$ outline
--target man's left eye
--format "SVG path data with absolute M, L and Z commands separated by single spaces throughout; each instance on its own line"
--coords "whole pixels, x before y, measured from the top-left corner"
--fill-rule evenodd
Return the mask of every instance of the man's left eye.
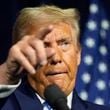
M 61 42 L 59 45 L 62 50 L 64 50 L 68 48 L 70 44 L 69 42 Z

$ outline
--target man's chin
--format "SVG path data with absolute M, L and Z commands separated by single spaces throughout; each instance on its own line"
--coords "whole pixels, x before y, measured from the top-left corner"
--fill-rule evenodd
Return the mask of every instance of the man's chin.
M 52 84 L 56 84 L 63 92 L 66 91 L 66 84 L 64 80 L 56 79 L 52 80 L 51 81 Z

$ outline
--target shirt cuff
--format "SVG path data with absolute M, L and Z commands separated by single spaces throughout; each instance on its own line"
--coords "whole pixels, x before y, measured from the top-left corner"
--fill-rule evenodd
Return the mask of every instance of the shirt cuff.
M 21 80 L 19 80 L 18 84 L 12 85 L 0 85 L 0 98 L 4 98 L 7 97 L 14 92 L 17 87 L 21 84 Z

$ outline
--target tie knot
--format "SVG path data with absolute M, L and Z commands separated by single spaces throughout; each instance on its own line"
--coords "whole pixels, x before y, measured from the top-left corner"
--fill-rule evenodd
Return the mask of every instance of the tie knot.
M 47 103 L 49 102 L 44 102 L 43 105 L 43 110 L 53 110 L 49 104 Z

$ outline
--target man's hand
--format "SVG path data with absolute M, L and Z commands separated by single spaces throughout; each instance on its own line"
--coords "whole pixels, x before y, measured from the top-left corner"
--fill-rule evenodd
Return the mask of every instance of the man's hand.
M 28 71 L 26 72 L 32 74 L 33 74 L 37 71 L 35 71 L 35 67 L 38 65 L 45 65 L 47 62 L 47 58 L 51 56 L 53 54 L 53 50 L 52 49 L 48 49 L 48 52 L 45 48 L 43 40 L 46 35 L 52 31 L 52 26 L 48 26 L 50 27 L 47 27 L 39 29 L 39 31 L 35 34 L 30 36 L 28 35 L 25 36 L 18 42 L 10 48 L 9 54 L 5 63 L 1 65 L 0 70 L 0 84 L 11 84 L 16 83 L 16 80 L 17 82 L 19 78 L 18 77 L 22 72 L 24 70 Z

